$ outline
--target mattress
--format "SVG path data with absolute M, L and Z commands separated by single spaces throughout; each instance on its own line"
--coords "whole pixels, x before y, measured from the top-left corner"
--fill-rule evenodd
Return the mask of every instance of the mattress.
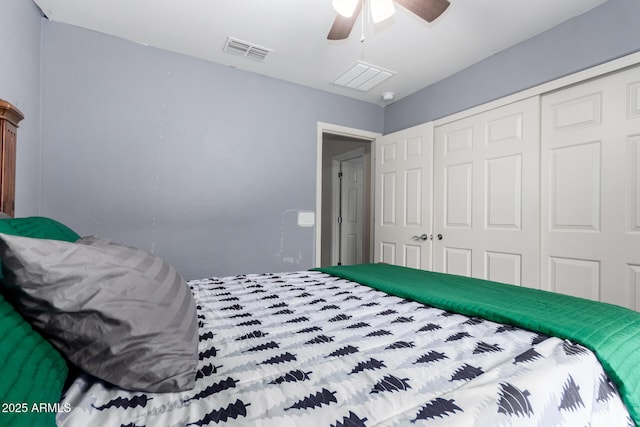
M 198 371 L 194 389 L 179 393 L 126 392 L 82 373 L 68 388 L 61 403 L 72 410 L 58 413 L 57 422 L 60 427 L 98 426 L 157 427 L 218 425 L 241 426 L 406 426 L 411 424 L 434 426 L 634 426 L 615 386 L 592 351 L 575 342 L 473 316 L 468 316 L 389 294 L 355 282 L 318 271 L 307 271 L 276 274 L 246 275 L 189 281 L 197 305 L 200 334 Z

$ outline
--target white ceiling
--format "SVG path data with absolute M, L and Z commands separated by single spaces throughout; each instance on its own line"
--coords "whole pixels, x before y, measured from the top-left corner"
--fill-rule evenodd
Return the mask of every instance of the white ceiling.
M 325 38 L 336 14 L 329 0 L 33 0 L 50 20 L 75 25 L 140 43 L 176 52 L 381 105 L 388 104 L 381 99 L 381 93 L 388 91 L 395 93 L 394 101 L 404 97 L 496 53 L 606 2 L 606 0 L 450 0 L 451 6 L 435 22 L 427 23 L 398 5 L 393 17 L 379 24 L 358 20 L 349 38 L 341 41 L 330 41 Z M 337 86 L 332 82 L 358 60 L 393 71 L 395 75 L 367 92 Z M 223 52 L 228 35 L 272 50 L 263 62 Z M 359 41 L 364 30 L 365 41 Z

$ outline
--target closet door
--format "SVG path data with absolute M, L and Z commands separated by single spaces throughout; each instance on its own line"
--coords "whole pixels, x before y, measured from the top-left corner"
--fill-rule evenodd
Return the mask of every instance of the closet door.
M 434 267 L 436 271 L 485 279 L 530 287 L 539 287 L 539 98 L 535 97 L 484 112 L 436 127 L 434 145 Z
M 432 170 L 433 126 L 431 122 L 383 136 L 376 140 L 376 163 L 375 174 L 376 178 L 375 223 L 375 240 L 374 257 L 375 261 L 421 269 L 431 270 L 432 257 L 431 252 L 432 243 L 430 239 L 432 227 Z
M 543 289 L 617 304 L 638 310 L 640 303 L 640 68 L 620 72 L 546 95 L 542 99 L 542 214 L 541 259 Z

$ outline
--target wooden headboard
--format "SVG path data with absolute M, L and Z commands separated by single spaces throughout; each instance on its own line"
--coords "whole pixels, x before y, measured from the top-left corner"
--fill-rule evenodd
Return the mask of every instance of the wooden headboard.
M 10 103 L 4 100 L 0 99 L 0 212 L 3 212 L 12 217 L 14 216 L 15 206 L 15 174 L 16 154 L 17 132 L 18 124 L 25 117 L 20 110 Z

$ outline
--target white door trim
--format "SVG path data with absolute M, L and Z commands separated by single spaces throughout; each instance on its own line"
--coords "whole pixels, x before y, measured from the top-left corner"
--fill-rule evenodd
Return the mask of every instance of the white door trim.
M 316 198 L 315 231 L 315 267 L 321 266 L 321 229 L 322 219 L 321 215 L 322 201 L 322 166 L 323 136 L 325 133 L 330 134 L 348 136 L 373 141 L 383 134 L 324 122 L 317 122 L 317 143 L 316 166 Z M 373 204 L 374 199 L 375 183 L 373 179 L 374 168 L 372 165 L 371 170 L 372 175 L 371 180 L 371 200 Z M 371 161 L 373 166 L 375 160 L 375 150 L 371 150 Z M 371 231 L 371 238 L 374 239 L 373 229 Z M 372 227 L 375 222 L 371 221 Z

